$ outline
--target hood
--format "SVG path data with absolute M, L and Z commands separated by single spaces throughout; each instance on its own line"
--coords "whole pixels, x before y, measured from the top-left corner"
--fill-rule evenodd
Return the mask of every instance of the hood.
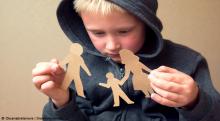
M 148 58 L 152 58 L 157 56 L 162 50 L 163 46 L 163 40 L 161 35 L 162 25 L 159 19 L 157 18 L 156 13 L 158 5 L 157 0 L 108 0 L 108 1 L 118 5 L 137 17 L 145 23 L 149 31 L 146 34 L 145 44 L 143 46 L 141 50 L 138 54 L 141 57 Z M 71 41 L 75 43 L 79 43 L 84 47 L 84 51 L 86 51 L 92 54 L 94 54 L 98 56 L 102 56 L 96 49 L 93 45 L 88 35 L 81 19 L 79 15 L 75 11 L 73 5 L 73 1 L 75 0 L 62 0 L 58 7 L 57 11 L 57 15 L 58 21 L 62 29 L 67 36 Z

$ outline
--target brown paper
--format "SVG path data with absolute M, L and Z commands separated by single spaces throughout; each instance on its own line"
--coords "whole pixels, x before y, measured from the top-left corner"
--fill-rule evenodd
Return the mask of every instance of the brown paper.
M 128 78 L 131 72 L 133 74 L 132 79 L 134 90 L 138 90 L 142 91 L 145 95 L 148 98 L 153 91 L 151 87 L 150 86 L 150 82 L 148 78 L 148 74 L 152 70 L 140 62 L 139 61 L 139 57 L 133 54 L 133 52 L 129 50 L 123 49 L 120 51 L 120 55 L 122 64 L 125 64 L 125 76 L 120 80 L 116 79 L 112 73 L 110 72 L 106 74 L 107 79 L 107 83 L 99 83 L 100 86 L 107 88 L 111 88 L 113 93 L 114 103 L 114 107 L 119 106 L 120 104 L 120 97 L 129 104 L 133 104 L 134 102 L 128 98 L 128 97 L 123 91 L 123 90 L 119 87 L 123 85 Z M 83 49 L 81 45 L 76 43 L 75 43 L 71 45 L 69 54 L 68 55 L 61 63 L 61 65 L 65 65 L 68 64 L 68 65 L 62 86 L 63 89 L 68 89 L 69 85 L 73 79 L 75 86 L 77 94 L 82 97 L 85 97 L 83 89 L 82 81 L 80 77 L 80 68 L 81 66 L 90 77 L 92 75 L 91 74 L 84 61 L 81 55 L 83 53 Z
M 91 74 L 84 61 L 81 55 L 83 53 L 83 49 L 81 45 L 77 43 L 75 43 L 71 45 L 69 54 L 68 55 L 61 63 L 61 65 L 65 65 L 68 64 L 68 65 L 64 79 L 63 83 L 62 84 L 62 88 L 66 90 L 69 86 L 72 80 L 74 81 L 75 86 L 77 94 L 82 97 L 85 97 L 84 93 L 83 88 L 82 82 L 80 76 L 80 67 L 85 70 L 86 73 L 90 76 L 91 76 Z
M 114 107 L 116 107 L 120 105 L 120 97 L 124 100 L 129 104 L 133 104 L 134 102 L 130 100 L 120 87 L 121 86 L 123 85 L 126 80 L 121 80 L 121 81 L 113 77 L 115 76 L 110 72 L 106 74 L 107 79 L 107 83 L 106 84 L 104 83 L 99 83 L 100 86 L 107 88 L 111 88 L 113 93 L 114 105 Z
M 139 62 L 139 57 L 133 54 L 133 52 L 129 50 L 123 49 L 120 52 L 121 61 L 124 65 L 125 63 L 125 76 L 122 78 L 126 79 L 128 78 L 130 73 L 132 72 L 133 74 L 132 80 L 133 84 L 134 90 L 138 90 L 142 91 L 145 95 L 146 97 L 150 97 L 150 95 L 153 91 L 151 87 L 150 86 L 150 82 L 148 78 L 148 74 L 149 73 L 150 73 L 151 69 L 150 69 L 146 66 L 143 63 Z M 145 73 L 144 74 L 143 70 L 147 72 L 148 72 L 148 73 Z

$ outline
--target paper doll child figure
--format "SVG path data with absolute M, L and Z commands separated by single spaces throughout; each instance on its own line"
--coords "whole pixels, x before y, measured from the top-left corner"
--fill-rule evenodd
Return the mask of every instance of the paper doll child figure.
M 119 106 L 120 103 L 119 98 L 120 97 L 124 100 L 129 104 L 133 104 L 134 102 L 130 100 L 127 96 L 122 90 L 122 89 L 119 87 L 123 85 L 126 80 L 121 80 L 121 81 L 113 77 L 115 76 L 110 72 L 106 74 L 107 79 L 107 83 L 106 84 L 104 83 L 99 83 L 99 85 L 107 88 L 111 88 L 113 93 L 114 104 L 114 108 L 115 107 Z
M 77 43 L 75 43 L 71 45 L 70 49 L 70 53 L 68 55 L 62 62 L 63 65 L 68 63 L 68 65 L 62 86 L 63 89 L 67 89 L 69 86 L 72 80 L 73 80 L 75 85 L 76 91 L 78 95 L 85 98 L 84 91 L 82 83 L 80 76 L 80 68 L 81 66 L 90 77 L 91 75 L 91 74 L 84 61 L 81 55 L 83 53 L 83 49 L 81 45 Z
M 146 66 L 140 62 L 139 61 L 139 57 L 133 54 L 132 51 L 124 49 L 123 49 L 118 53 L 120 53 L 121 61 L 121 63 L 125 64 L 125 74 L 124 78 L 128 78 L 130 73 L 132 72 L 133 74 L 132 81 L 134 89 L 135 90 L 140 90 L 144 93 L 146 97 L 150 97 L 150 93 L 154 92 L 150 86 L 150 82 L 148 78 L 148 74 L 143 72 L 143 70 L 149 73 L 151 70 Z

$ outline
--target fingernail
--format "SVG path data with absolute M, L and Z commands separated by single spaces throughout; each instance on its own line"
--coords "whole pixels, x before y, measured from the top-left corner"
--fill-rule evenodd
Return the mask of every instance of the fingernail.
M 35 78 L 34 79 L 33 77 L 32 82 L 35 82 Z
M 151 73 L 148 75 L 148 78 L 155 78 L 155 75 Z
M 32 78 L 32 82 L 35 82 L 36 78 L 34 78 L 36 77 Z
M 55 72 L 57 70 L 58 66 L 58 65 L 55 64 L 51 66 L 52 71 Z

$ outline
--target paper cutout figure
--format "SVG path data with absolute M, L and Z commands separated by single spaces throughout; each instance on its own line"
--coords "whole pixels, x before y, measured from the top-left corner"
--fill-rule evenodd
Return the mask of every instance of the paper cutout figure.
M 73 43 L 70 48 L 70 52 L 66 58 L 61 62 L 63 64 L 61 65 L 66 65 L 68 62 L 68 65 L 62 86 L 63 89 L 67 89 L 69 86 L 72 80 L 73 80 L 75 85 L 76 91 L 78 95 L 85 98 L 84 91 L 82 83 L 80 76 L 80 68 L 81 66 L 90 77 L 91 75 L 91 74 L 84 61 L 81 55 L 83 52 L 83 48 L 80 44 L 76 43 Z
M 119 106 L 120 102 L 119 97 L 120 97 L 124 100 L 129 104 L 133 104 L 134 102 L 128 98 L 126 94 L 124 93 L 120 87 L 121 86 L 123 85 L 126 80 L 125 78 L 125 80 L 121 80 L 121 81 L 113 77 L 115 76 L 110 72 L 106 74 L 107 79 L 107 83 L 106 84 L 104 83 L 99 83 L 100 86 L 102 86 L 106 88 L 110 88 L 112 89 L 114 101 L 114 105 L 112 106 L 116 107 Z
M 132 81 L 134 89 L 135 90 L 140 90 L 144 93 L 146 97 L 150 97 L 150 93 L 154 92 L 150 86 L 150 82 L 148 78 L 148 74 L 143 72 L 143 70 L 149 73 L 150 73 L 151 69 L 150 69 L 146 66 L 143 63 L 139 62 L 139 57 L 133 54 L 133 52 L 129 50 L 123 49 L 118 53 L 120 53 L 121 61 L 121 63 L 125 64 L 125 74 L 124 78 L 128 78 L 130 73 L 132 72 L 133 74 Z

